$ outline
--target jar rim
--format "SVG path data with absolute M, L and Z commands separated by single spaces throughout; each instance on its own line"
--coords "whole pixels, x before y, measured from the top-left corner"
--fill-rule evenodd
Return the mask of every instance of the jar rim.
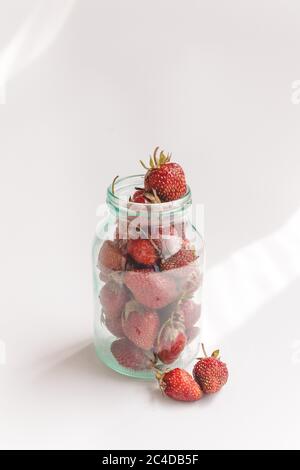
M 138 186 L 135 184 L 129 182 L 139 178 L 142 180 L 144 177 L 143 173 L 134 175 L 118 178 L 115 182 L 113 191 L 113 183 L 108 186 L 107 191 L 107 204 L 117 210 L 120 210 L 141 213 L 148 213 L 151 211 L 165 213 L 171 213 L 184 210 L 186 208 L 191 205 L 192 199 L 190 187 L 187 184 L 187 190 L 184 196 L 178 199 L 173 201 L 150 204 L 138 203 L 123 199 L 117 195 L 117 191 L 130 186 Z M 128 185 L 124 185 L 127 181 Z

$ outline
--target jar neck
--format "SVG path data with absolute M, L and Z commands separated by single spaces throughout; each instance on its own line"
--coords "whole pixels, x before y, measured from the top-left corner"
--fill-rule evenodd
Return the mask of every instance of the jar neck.
M 136 203 L 129 201 L 130 196 L 134 193 L 137 187 L 143 187 L 144 183 L 144 175 L 135 175 L 120 179 L 115 183 L 113 189 L 111 184 L 107 190 L 107 204 L 110 212 L 116 217 L 120 219 L 128 219 L 139 218 L 146 221 L 152 225 L 167 225 L 168 222 L 173 223 L 187 218 L 192 202 L 191 192 L 189 186 L 186 193 L 181 199 L 173 201 L 161 203 L 149 204 Z

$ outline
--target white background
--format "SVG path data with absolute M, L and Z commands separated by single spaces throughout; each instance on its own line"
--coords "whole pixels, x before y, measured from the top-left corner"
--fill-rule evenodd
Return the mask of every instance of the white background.
M 121 449 L 299 448 L 300 322 L 299 298 L 300 278 L 300 105 L 291 84 L 300 78 L 300 3 L 294 0 L 151 0 L 0 0 L 0 218 L 0 448 L 82 448 Z M 230 370 L 230 381 L 220 394 L 195 404 L 181 404 L 162 398 L 155 385 L 118 376 L 97 361 L 92 346 L 92 295 L 91 244 L 96 224 L 95 209 L 105 198 L 105 188 L 116 174 L 127 175 L 139 171 L 138 159 L 147 157 L 156 144 L 168 150 L 185 167 L 195 202 L 205 203 L 207 256 L 206 299 L 204 310 L 207 350 L 219 345 Z

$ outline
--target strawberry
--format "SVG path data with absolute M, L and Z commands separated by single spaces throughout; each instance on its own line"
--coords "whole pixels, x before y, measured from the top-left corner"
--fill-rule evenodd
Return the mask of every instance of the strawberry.
M 197 254 L 196 256 L 195 250 L 187 249 L 182 248 L 182 249 L 166 260 L 162 260 L 161 265 L 161 270 L 164 271 L 168 271 L 183 268 L 193 262 L 197 259 Z M 185 270 L 182 271 L 182 272 L 185 278 L 186 275 Z
M 114 341 L 111 345 L 111 351 L 113 355 L 119 364 L 124 367 L 135 370 L 140 370 L 151 369 L 153 366 L 153 361 L 145 353 L 145 352 L 138 348 L 133 344 L 126 338 L 122 338 Z
M 173 302 L 176 298 L 178 294 L 175 281 L 170 277 L 168 277 L 161 273 L 151 272 L 147 270 L 138 270 L 134 271 L 127 271 L 124 277 L 124 282 L 139 303 L 151 309 L 160 309 Z
M 145 204 L 150 203 L 161 203 L 161 201 L 158 197 L 155 191 L 148 192 L 144 189 L 137 189 L 137 190 L 129 200 L 129 202 L 137 203 L 141 203 Z
M 144 350 L 148 350 L 152 348 L 158 332 L 160 322 L 158 314 L 154 311 L 145 309 L 134 301 L 129 301 L 126 306 L 122 321 L 123 330 L 128 339 L 130 339 L 135 345 Z
M 158 253 L 152 243 L 147 239 L 142 239 L 140 238 L 135 240 L 129 240 L 127 246 L 128 254 L 132 257 L 134 261 L 140 264 L 147 265 L 152 265 L 156 263 L 158 257 Z
M 145 190 L 143 189 L 138 189 L 140 190 L 136 190 L 136 191 L 130 199 L 130 202 L 139 203 L 140 203 L 144 204 L 150 202 L 146 199 L 145 194 Z
M 165 364 L 169 364 L 175 361 L 179 356 L 183 350 L 186 344 L 187 340 L 185 333 L 184 327 L 182 322 L 171 317 L 171 318 L 164 323 L 159 332 L 157 340 L 156 348 L 156 352 L 160 360 Z
M 98 266 L 100 270 L 105 270 L 123 271 L 126 263 L 126 259 L 121 252 L 118 246 L 114 242 L 107 240 L 103 244 L 100 250 L 98 258 Z
M 179 310 L 182 316 L 186 330 L 191 329 L 194 325 L 199 319 L 201 314 L 201 305 L 197 304 L 192 300 L 188 299 L 181 302 L 180 307 L 179 305 Z
M 199 359 L 195 365 L 193 370 L 193 374 L 194 378 L 201 388 L 204 393 L 209 394 L 218 392 L 226 383 L 228 379 L 228 370 L 226 364 L 220 361 L 219 356 L 219 350 L 213 352 L 211 357 L 207 357 L 203 344 L 202 346 L 205 357 Z
M 158 146 L 154 151 L 153 157 L 150 157 L 150 168 L 146 167 L 142 160 L 141 163 L 147 171 L 145 178 L 145 190 L 148 192 L 154 192 L 161 201 L 165 202 L 179 199 L 185 195 L 187 190 L 187 186 L 184 172 L 182 168 L 179 164 L 170 162 L 171 158 L 171 155 L 165 155 L 162 150 L 158 159 L 157 157 Z
M 106 327 L 110 333 L 118 338 L 121 338 L 125 336 L 124 333 L 122 325 L 122 317 L 113 317 L 109 315 L 105 315 L 105 319 L 104 322 Z
M 125 288 L 113 281 L 109 281 L 108 283 L 103 286 L 100 292 L 99 297 L 101 303 L 103 308 L 107 315 L 111 317 L 116 317 L 120 316 L 123 311 L 128 300 L 128 294 Z
M 159 382 L 160 387 L 164 394 L 171 398 L 175 400 L 180 401 L 190 402 L 199 400 L 203 397 L 203 393 L 198 384 L 188 372 L 184 370 L 179 368 L 175 368 L 175 369 L 162 373 L 158 371 L 156 372 L 156 376 Z

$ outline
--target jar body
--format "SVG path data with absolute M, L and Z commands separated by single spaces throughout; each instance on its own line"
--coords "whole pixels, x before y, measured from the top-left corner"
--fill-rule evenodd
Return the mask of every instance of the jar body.
M 195 228 L 191 219 L 191 200 L 175 204 L 135 204 L 128 202 L 128 196 L 136 186 L 141 186 L 140 177 L 128 177 L 121 183 L 116 196 L 108 198 L 109 212 L 98 225 L 93 246 L 93 268 L 95 312 L 94 321 L 94 338 L 97 355 L 107 366 L 124 375 L 146 379 L 154 379 L 153 368 L 187 367 L 190 362 L 197 357 L 201 340 L 201 318 L 204 260 L 204 247 L 203 236 Z M 122 203 L 117 206 L 119 196 Z M 203 226 L 202 220 L 198 221 L 199 225 Z

